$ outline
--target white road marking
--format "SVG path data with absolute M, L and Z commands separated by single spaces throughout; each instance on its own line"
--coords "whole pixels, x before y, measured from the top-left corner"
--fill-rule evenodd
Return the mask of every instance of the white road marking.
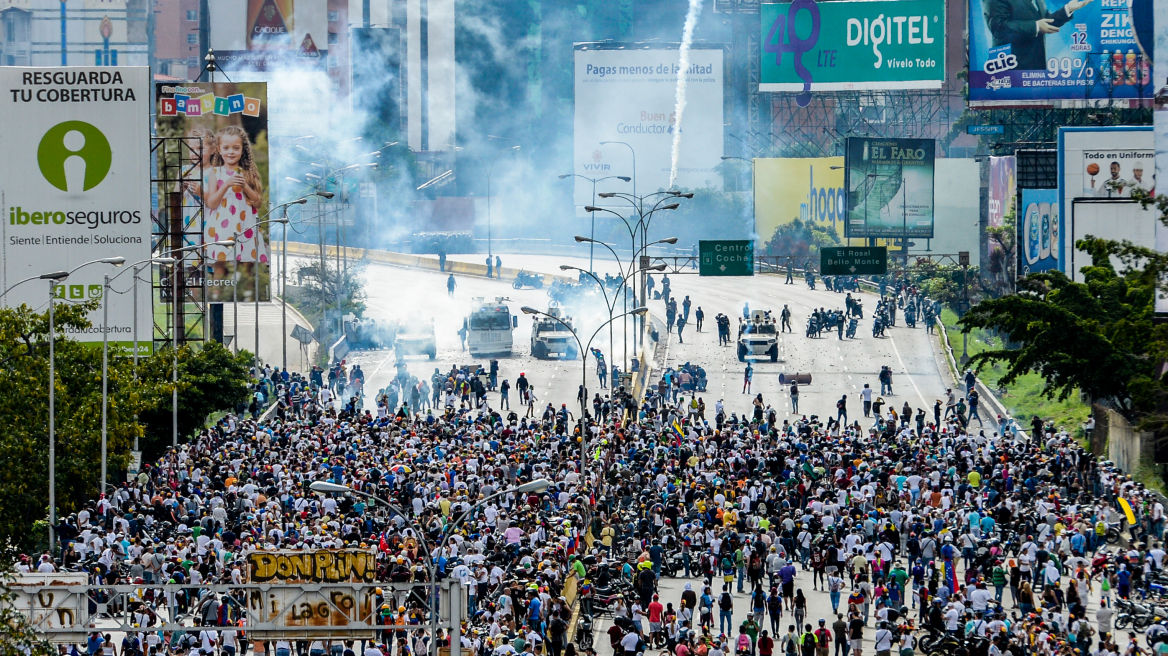
M 905 376 L 912 385 L 923 405 L 927 406 L 928 402 L 924 398 L 912 377 L 908 372 L 897 347 L 894 339 L 890 337 L 889 342 L 892 346 L 898 360 L 903 370 Z

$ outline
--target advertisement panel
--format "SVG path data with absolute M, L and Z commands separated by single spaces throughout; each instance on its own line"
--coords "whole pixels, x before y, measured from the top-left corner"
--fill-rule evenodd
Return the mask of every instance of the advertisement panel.
M 969 100 L 971 106 L 1078 104 L 1097 99 L 1143 99 L 1149 103 L 1153 92 L 1151 61 L 1143 55 L 1136 41 L 1126 1 L 1041 0 L 1041 4 L 1030 0 L 969 0 Z
M 583 178 L 575 178 L 575 204 L 579 207 L 593 204 L 593 184 L 584 178 L 598 179 L 610 176 L 633 176 L 638 194 L 642 194 L 669 187 L 678 61 L 676 49 L 609 50 L 583 44 L 575 49 L 574 74 L 575 102 L 574 137 L 574 172 Z M 715 170 L 723 152 L 723 50 L 695 48 L 690 51 L 687 104 L 684 112 L 676 188 L 720 187 L 721 177 Z M 632 191 L 632 185 L 615 179 L 597 183 L 596 192 Z M 615 208 L 622 204 L 608 203 Z
M 1155 170 L 1159 179 L 1168 179 L 1162 176 L 1168 175 L 1168 76 L 1161 74 L 1161 82 L 1155 85 L 1154 140 L 1156 157 Z M 1168 70 L 1168 2 L 1153 2 L 1153 53 L 1155 70 L 1163 72 Z M 1168 252 L 1168 227 L 1157 222 L 1155 246 L 1159 252 Z M 1168 299 L 1158 293 L 1155 302 L 1155 313 L 1160 314 L 1168 313 Z
M 1139 203 L 1126 199 L 1079 198 L 1073 201 L 1069 245 L 1070 260 L 1068 267 L 1072 273 L 1071 277 L 1078 282 L 1085 282 L 1081 269 L 1093 264 L 1090 254 L 1075 247 L 1077 241 L 1090 237 L 1121 241 L 1126 240 L 1137 246 L 1151 249 L 1155 247 L 1156 227 L 1159 223 L 1154 210 L 1144 209 Z M 1111 257 L 1111 263 L 1117 272 L 1125 268 L 1120 258 Z
M 988 227 L 1001 227 L 1005 216 L 1011 212 L 1016 198 L 1016 160 L 1014 156 L 990 157 L 989 174 L 988 205 Z
M 853 238 L 889 237 L 932 238 L 934 230 L 934 175 L 935 141 L 930 139 L 890 139 L 859 137 L 849 137 L 846 142 L 845 185 L 847 192 L 847 236 Z
M 328 44 L 328 3 L 318 0 L 209 0 L 211 43 L 216 59 L 216 63 L 223 71 L 273 71 L 285 69 L 326 68 Z
M 121 256 L 130 264 L 150 258 L 151 247 L 149 136 L 149 69 L 145 67 L 76 67 L 32 68 L 0 67 L 0 97 L 4 119 L 0 124 L 0 147 L 6 155 L 0 159 L 0 212 L 7 220 L 0 222 L 0 285 L 4 289 L 26 278 L 60 270 L 68 271 L 93 260 Z M 133 344 L 134 302 L 129 274 L 118 279 L 109 298 L 109 341 L 129 353 Z M 79 302 L 103 297 L 103 275 L 121 273 L 106 264 L 83 267 L 56 288 L 61 301 Z M 46 307 L 48 283 L 36 281 L 17 286 L 3 298 L 6 306 Z M 149 353 L 152 334 L 150 284 L 137 284 L 140 354 Z M 91 329 L 67 335 L 80 341 L 102 342 L 102 310 L 90 314 Z
M 206 243 L 235 238 L 235 245 L 206 247 L 208 300 L 212 302 L 254 301 L 256 275 L 260 275 L 260 301 L 268 301 L 270 269 L 268 236 L 270 224 L 260 223 L 267 212 L 269 195 L 268 172 L 269 166 L 266 85 L 262 83 L 163 83 L 157 85 L 156 132 L 158 136 L 180 136 L 200 138 L 202 145 L 202 166 L 192 167 L 181 192 L 191 197 L 183 206 L 203 208 L 203 238 Z M 183 217 L 188 223 L 201 217 Z
M 844 189 L 844 157 L 826 157 L 822 158 L 760 158 L 754 160 L 754 186 L 756 230 L 761 243 L 769 242 L 778 228 L 797 219 L 831 227 L 843 241 L 846 203 Z
M 1154 169 L 1154 134 L 1151 126 L 1060 128 L 1058 142 L 1059 201 L 1064 214 L 1069 213 L 1074 198 L 1130 198 L 1133 189 L 1139 187 L 1154 193 L 1155 182 Z M 1064 221 L 1057 246 L 1060 253 L 1068 254 L 1071 248 L 1069 224 Z M 1069 257 L 1063 257 L 1059 262 L 1061 270 L 1069 274 Z
M 1019 246 L 1019 275 L 1023 276 L 1033 273 L 1051 270 L 1061 270 L 1063 266 L 1060 261 L 1061 245 L 1060 239 L 1063 229 L 1058 190 L 1052 189 L 1023 189 L 1021 193 L 1021 214 L 1017 223 L 1018 233 L 1016 242 Z
M 760 92 L 803 92 L 800 104 L 814 91 L 940 88 L 945 78 L 945 4 L 943 0 L 889 0 L 822 2 L 798 0 L 790 3 L 760 5 L 761 33 Z

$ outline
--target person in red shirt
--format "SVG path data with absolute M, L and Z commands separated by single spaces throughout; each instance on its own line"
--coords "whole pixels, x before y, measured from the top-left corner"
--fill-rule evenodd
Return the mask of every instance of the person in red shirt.
M 650 628 L 650 641 L 653 647 L 659 647 L 666 644 L 664 637 L 662 618 L 664 607 L 659 601 L 659 595 L 653 594 L 651 603 L 648 606 L 648 617 Z
M 763 630 L 758 638 L 757 647 L 759 656 L 772 656 L 773 653 L 774 641 L 769 635 L 767 630 Z
M 825 626 L 825 619 L 820 619 L 818 628 L 814 632 L 816 639 L 816 656 L 825 656 L 829 653 L 832 636 L 831 631 Z

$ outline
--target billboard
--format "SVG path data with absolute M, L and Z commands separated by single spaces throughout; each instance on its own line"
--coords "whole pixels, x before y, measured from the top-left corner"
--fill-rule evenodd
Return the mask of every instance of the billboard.
M 1107 127 L 1060 128 L 1058 139 L 1058 163 L 1059 201 L 1065 215 L 1069 211 L 1075 198 L 1128 198 L 1134 188 L 1139 187 L 1154 193 L 1155 181 L 1154 170 L 1155 146 L 1152 126 Z M 1060 253 L 1069 253 L 1071 246 L 1069 225 L 1064 221 L 1065 230 L 1060 230 L 1061 240 L 1058 246 Z M 1063 257 L 1059 262 L 1061 270 L 1069 275 L 1069 257 Z
M 211 45 L 220 69 L 226 71 L 272 71 L 287 69 L 325 68 L 327 64 L 328 40 L 328 18 L 327 3 L 321 0 L 209 0 Z
M 1129 241 L 1134 245 L 1151 249 L 1155 248 L 1156 227 L 1159 223 L 1156 211 L 1143 208 L 1140 204 L 1128 199 L 1112 199 L 1081 198 L 1073 200 L 1069 245 L 1070 261 L 1067 266 L 1072 273 L 1071 277 L 1078 282 L 1085 282 L 1081 269 L 1092 264 L 1092 257 L 1087 253 L 1074 246 L 1077 242 L 1089 236 L 1119 241 Z M 1116 271 L 1123 271 L 1124 265 L 1118 257 L 1111 257 L 1111 263 Z
M 935 141 L 930 139 L 894 139 L 850 137 L 846 141 L 845 186 L 847 193 L 847 212 L 846 233 L 849 238 L 902 237 L 932 238 L 934 223 L 934 175 Z
M 1155 1 L 1152 5 L 1152 55 L 1154 59 L 1154 70 L 1161 72 L 1158 82 L 1154 85 L 1156 102 L 1153 115 L 1154 127 L 1155 169 L 1157 176 L 1161 179 L 1168 179 L 1162 176 L 1168 175 L 1168 77 L 1164 73 L 1168 68 L 1168 3 Z M 1159 252 L 1168 252 L 1168 228 L 1159 222 L 1157 225 L 1155 247 Z M 1155 302 L 1155 313 L 1160 314 L 1168 313 L 1168 299 L 1161 294 L 1157 294 Z M 1137 0 L 1138 4 L 1145 4 Z
M 678 61 L 676 49 L 598 49 L 589 43 L 576 46 L 574 61 L 575 116 L 574 121 L 574 173 L 584 177 L 575 178 L 574 199 L 578 208 L 594 204 L 592 183 L 584 178 L 597 179 L 610 176 L 632 176 L 638 193 L 642 194 L 669 187 Z M 721 177 L 716 171 L 723 151 L 723 50 L 696 48 L 690 50 L 687 103 L 684 113 L 676 188 L 720 187 Z M 597 183 L 596 192 L 633 191 L 633 185 L 616 179 Z M 610 203 L 614 208 L 623 206 L 627 211 L 627 204 Z
M 1081 104 L 1091 100 L 1128 99 L 1151 100 L 1153 91 L 1151 61 L 1141 53 L 1131 25 L 1127 1 L 1050 0 L 969 0 L 969 101 L 971 106 Z
M 1021 215 L 1016 223 L 1018 231 L 1016 242 L 1019 246 L 1019 263 L 1018 272 L 1020 276 L 1051 270 L 1062 270 L 1065 266 L 1061 261 L 1061 238 L 1063 227 L 1058 190 L 1054 189 L 1022 189 L 1021 194 Z
M 1013 206 L 1016 199 L 1016 159 L 1012 156 L 1004 157 L 990 157 L 989 174 L 988 205 L 988 227 L 1001 227 L 1005 217 L 1013 210 Z
M 822 158 L 754 158 L 754 199 L 756 230 L 760 242 L 764 244 L 771 240 L 776 229 L 797 219 L 829 227 L 837 233 L 843 244 L 846 203 L 844 191 L 844 157 L 826 157 Z
M 0 223 L 0 287 L 5 289 L 23 279 L 54 271 L 69 270 L 96 259 L 121 256 L 130 264 L 151 258 L 149 135 L 149 69 L 145 67 L 75 67 L 31 68 L 0 67 L 0 101 L 3 105 L 0 145 L 5 155 L 0 161 L 0 208 L 7 220 Z M 129 274 L 118 279 L 108 300 L 110 343 L 129 352 L 133 345 L 134 301 Z M 93 265 L 78 271 L 56 288 L 59 299 L 76 302 L 102 298 L 104 273 L 115 274 L 109 265 Z M 3 298 L 6 305 L 44 308 L 47 300 L 47 283 L 33 282 L 15 288 Z M 150 284 L 138 284 L 139 353 L 149 353 L 152 336 Z M 68 335 L 80 341 L 102 342 L 102 310 L 91 314 L 92 328 Z
M 269 224 L 260 224 L 267 211 L 269 194 L 268 173 L 269 166 L 266 85 L 262 83 L 193 83 L 161 83 L 157 85 L 156 132 L 158 136 L 182 136 L 202 139 L 202 166 L 191 168 L 182 191 L 190 197 L 183 206 L 203 206 L 202 216 L 184 217 L 186 221 L 202 221 L 204 243 L 235 239 L 235 246 L 212 246 L 205 249 L 208 302 L 254 301 L 255 276 L 259 275 L 260 301 L 269 300 Z
M 796 0 L 790 3 L 760 5 L 761 33 L 760 92 L 803 92 L 798 102 L 805 106 L 811 92 L 863 90 L 940 88 L 945 78 L 945 4 L 943 0 L 887 0 L 822 2 Z

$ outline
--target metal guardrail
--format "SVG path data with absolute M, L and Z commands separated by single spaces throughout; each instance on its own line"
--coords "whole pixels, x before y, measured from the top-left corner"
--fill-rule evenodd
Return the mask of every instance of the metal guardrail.
M 6 583 L 14 594 L 13 608 L 28 617 L 32 628 L 53 643 L 82 643 L 89 632 L 140 632 L 143 606 L 155 607 L 150 631 L 186 631 L 203 624 L 203 613 L 213 596 L 226 610 L 231 626 L 246 630 L 251 638 L 285 637 L 290 638 L 372 636 L 375 631 L 387 630 L 387 626 L 378 623 L 381 603 L 389 603 L 395 608 L 414 597 L 428 607 L 426 590 L 432 587 L 430 583 L 337 583 L 281 584 L 253 583 L 234 585 L 130 584 L 108 585 L 76 584 L 76 578 L 85 574 L 53 575 L 49 584 Z M 463 613 L 462 586 L 455 578 L 437 584 L 438 627 L 457 632 Z M 414 628 L 432 626 L 427 622 Z M 217 612 L 213 624 L 219 626 Z

